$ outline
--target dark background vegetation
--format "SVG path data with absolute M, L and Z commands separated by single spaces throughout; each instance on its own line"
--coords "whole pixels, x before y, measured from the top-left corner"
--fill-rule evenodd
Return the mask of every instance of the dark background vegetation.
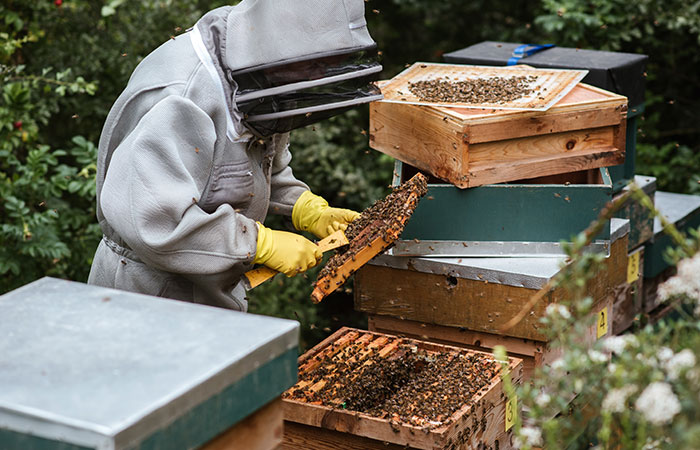
M 85 281 L 101 232 L 95 223 L 94 184 L 96 147 L 105 116 L 140 60 L 162 42 L 190 27 L 205 11 L 230 2 L 179 0 L 35 0 L 4 0 L 0 5 L 0 276 L 0 294 L 46 275 Z M 536 43 L 550 42 L 563 46 L 649 54 L 646 111 L 639 124 L 637 173 L 657 176 L 660 190 L 700 194 L 700 51 L 700 3 L 676 0 L 569 0 L 559 1 L 369 0 L 366 5 L 370 31 L 382 52 L 385 78 L 390 78 L 415 61 L 442 61 L 442 54 L 485 40 Z M 360 210 L 387 193 L 393 161 L 367 147 L 368 114 L 366 107 L 293 133 L 294 172 L 333 204 Z M 362 325 L 362 318 L 352 312 L 351 285 L 316 306 L 309 302 L 313 273 L 288 280 L 281 276 L 251 292 L 253 312 L 297 319 L 302 323 L 302 347 L 309 346 L 343 324 Z

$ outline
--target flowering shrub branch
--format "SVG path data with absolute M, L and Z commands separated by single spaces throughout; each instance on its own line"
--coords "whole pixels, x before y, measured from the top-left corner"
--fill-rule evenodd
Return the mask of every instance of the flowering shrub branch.
M 548 305 L 543 322 L 550 350 L 559 350 L 561 356 L 552 363 L 537 369 L 534 379 L 516 390 L 508 389 L 506 394 L 518 397 L 527 413 L 516 428 L 518 446 L 525 449 L 543 445 L 549 449 L 598 444 L 600 448 L 700 448 L 700 367 L 697 363 L 700 353 L 700 272 L 699 233 L 693 231 L 688 238 L 660 215 L 649 198 L 636 185 L 631 185 L 628 193 L 606 207 L 596 222 L 575 238 L 567 248 L 568 261 L 560 274 L 547 286 L 547 290 L 562 287 L 570 294 L 567 302 Z M 603 257 L 585 250 L 591 240 L 629 198 L 639 202 L 661 219 L 665 230 L 679 247 L 673 254 L 679 261 L 677 274 L 659 287 L 660 298 L 680 300 L 675 318 L 640 327 L 635 333 L 609 337 L 592 342 L 586 336 L 596 317 L 592 313 L 593 299 L 586 295 L 586 282 L 598 272 Z M 540 291 L 510 323 L 526 314 L 544 295 Z

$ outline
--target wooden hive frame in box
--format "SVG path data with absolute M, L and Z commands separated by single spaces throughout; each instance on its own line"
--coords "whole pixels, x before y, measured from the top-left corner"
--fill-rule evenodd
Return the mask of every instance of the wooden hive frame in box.
M 283 395 L 285 426 L 284 448 L 349 449 L 360 448 L 381 449 L 468 449 L 477 447 L 506 449 L 512 446 L 512 432 L 506 418 L 507 398 L 502 389 L 500 375 L 497 370 L 489 384 L 480 390 L 442 425 L 435 427 L 421 427 L 391 420 L 374 417 L 364 413 L 309 403 L 303 393 L 307 390 L 319 390 L 325 385 L 325 378 L 313 385 L 301 380 Z M 491 357 L 490 353 L 479 352 L 349 328 L 342 328 L 299 358 L 299 374 L 319 369 L 323 358 L 330 357 L 332 362 L 347 356 L 344 350 L 352 349 L 354 358 L 361 361 L 373 353 L 388 359 L 397 352 L 400 344 L 409 344 L 427 352 L 448 353 L 455 356 L 466 353 Z M 509 365 L 513 382 L 519 383 L 522 376 L 522 361 L 516 358 L 509 358 Z M 331 364 L 321 368 L 331 374 L 335 367 Z
M 625 158 L 627 98 L 584 84 L 579 84 L 547 111 L 525 111 L 461 108 L 405 104 L 383 101 L 373 102 L 370 106 L 370 146 L 375 149 L 463 188 L 621 164 Z

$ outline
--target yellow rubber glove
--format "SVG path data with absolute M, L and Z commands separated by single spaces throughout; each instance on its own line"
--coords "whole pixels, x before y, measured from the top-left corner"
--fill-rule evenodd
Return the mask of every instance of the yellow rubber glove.
M 292 217 L 292 222 L 297 230 L 308 231 L 320 238 L 324 238 L 336 231 L 346 229 L 348 224 L 360 216 L 359 213 L 348 209 L 334 208 L 330 207 L 327 201 L 321 197 L 313 194 L 309 191 L 305 191 L 296 202 L 293 208 Z
M 293 233 L 269 229 L 258 222 L 258 231 L 257 248 L 254 263 L 261 264 L 291 277 L 298 273 L 303 272 L 313 267 L 321 261 L 322 253 L 317 245 L 300 235 Z

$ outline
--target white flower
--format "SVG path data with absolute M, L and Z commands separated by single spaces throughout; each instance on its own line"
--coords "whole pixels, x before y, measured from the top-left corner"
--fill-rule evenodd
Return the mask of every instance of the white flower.
M 520 435 L 525 438 L 525 443 L 530 446 L 538 446 L 542 444 L 542 437 L 541 430 L 538 428 L 525 426 L 520 429 Z
M 658 349 L 657 355 L 658 359 L 662 362 L 665 362 L 669 360 L 674 356 L 674 351 L 667 347 L 662 347 Z
M 623 335 L 621 336 L 610 336 L 604 339 L 602 343 L 603 348 L 616 354 L 621 354 L 629 346 L 636 346 L 637 342 L 635 335 Z
M 686 378 L 693 386 L 697 388 L 700 384 L 700 369 L 696 368 L 689 370 L 686 373 Z
M 661 441 L 659 440 L 653 440 L 649 437 L 646 442 L 642 449 L 645 450 L 659 450 L 661 447 Z
M 676 295 L 680 295 L 685 294 L 694 299 L 700 302 L 700 275 L 700 252 L 691 258 L 687 258 L 679 262 L 677 266 L 677 274 L 669 279 L 658 287 L 657 292 L 660 299 L 664 301 Z
M 670 423 L 675 415 L 679 413 L 681 408 L 679 400 L 673 392 L 670 384 L 663 382 L 654 382 L 645 388 L 635 403 L 635 407 L 644 417 L 649 422 L 654 425 L 662 425 Z
M 559 358 L 552 362 L 550 366 L 551 370 L 554 374 L 562 375 L 565 369 L 565 361 L 561 358 Z
M 616 371 L 618 367 L 618 365 L 614 363 L 610 363 L 608 366 L 608 371 L 612 374 L 614 374 Z
M 535 399 L 536 404 L 541 407 L 545 407 L 550 404 L 551 399 L 550 395 L 544 392 L 541 392 Z
M 665 362 L 665 366 L 669 379 L 676 380 L 682 371 L 685 369 L 695 366 L 696 360 L 694 353 L 689 349 L 684 349 Z
M 553 303 L 548 305 L 546 309 L 546 314 L 551 317 L 557 314 L 566 320 L 571 319 L 571 314 L 566 306 L 559 304 Z
M 629 396 L 637 391 L 637 386 L 633 385 L 629 385 L 621 388 L 610 390 L 607 394 L 602 403 L 602 410 L 615 413 L 622 413 L 625 409 L 625 404 Z
M 603 363 L 608 361 L 608 356 L 603 353 L 592 349 L 588 351 L 588 355 L 591 361 L 595 363 Z

